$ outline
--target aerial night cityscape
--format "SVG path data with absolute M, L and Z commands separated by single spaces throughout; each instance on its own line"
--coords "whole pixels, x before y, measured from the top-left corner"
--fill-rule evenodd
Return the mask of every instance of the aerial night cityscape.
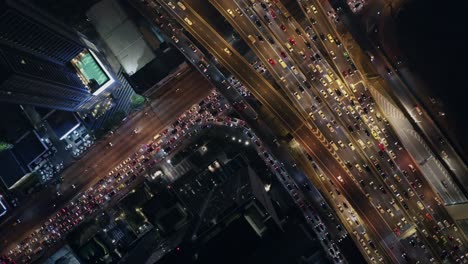
M 0 150 L 0 264 L 23 263 L 235 264 L 390 263 L 468 263 L 468 134 L 465 86 L 467 50 L 463 44 L 466 31 L 465 12 L 468 2 L 429 0 L 0 0 Z

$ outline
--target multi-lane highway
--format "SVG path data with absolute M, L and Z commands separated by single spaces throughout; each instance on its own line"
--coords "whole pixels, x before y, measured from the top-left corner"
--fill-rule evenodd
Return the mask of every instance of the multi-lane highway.
M 229 45 L 210 27 L 195 13 L 186 8 L 182 15 L 176 13 L 186 29 L 213 54 L 217 57 L 221 64 L 230 70 L 243 82 L 249 87 L 254 95 L 275 114 L 312 155 L 321 155 L 321 166 L 326 169 L 329 175 L 336 175 L 331 177 L 346 193 L 346 189 L 341 186 L 347 182 L 349 183 L 353 180 L 345 176 L 346 172 L 344 168 L 337 163 L 336 160 L 323 145 L 319 143 L 311 128 L 303 124 L 303 121 L 296 114 L 294 110 L 284 99 L 278 96 L 273 87 L 256 73 L 249 69 L 248 64 L 237 54 L 233 51 L 229 49 Z M 362 204 L 360 209 L 364 206 L 365 211 L 370 212 L 377 210 L 367 205 L 367 199 L 364 194 L 359 192 L 348 196 L 353 198 L 356 205 Z M 382 230 L 378 230 L 377 234 L 386 233 Z M 366 215 L 360 210 L 362 216 L 366 219 Z M 165 6 L 169 10 L 173 10 L 171 6 Z M 267 101 L 261 96 L 269 96 Z M 229 63 L 226 63 L 226 58 L 229 58 Z M 389 233 L 388 227 L 384 227 Z M 342 178 L 342 182 L 337 178 Z M 190 11 L 192 14 L 187 15 Z M 192 30 L 197 28 L 197 31 Z M 376 228 L 381 228 L 381 225 Z
M 9 218 L 2 223 L 0 228 L 1 246 L 1 253 L 5 253 L 31 233 L 45 221 L 48 217 L 65 204 L 74 196 L 93 185 L 103 177 L 125 158 L 136 152 L 141 144 L 148 142 L 156 133 L 174 121 L 174 119 L 192 105 L 199 102 L 202 98 L 209 94 L 214 87 L 196 71 L 189 71 L 166 85 L 157 92 L 150 96 L 150 103 L 144 109 L 133 116 L 129 116 L 122 126 L 114 132 L 114 134 L 96 143 L 82 159 L 74 163 L 63 172 L 62 176 L 64 180 L 59 189 L 47 189 L 35 194 L 16 209 Z M 21 220 L 21 224 L 14 224 L 17 218 Z M 132 133 L 133 129 L 138 129 L 138 133 Z M 112 148 L 108 143 L 112 142 Z M 58 190 L 60 196 L 56 195 Z M 73 184 L 77 188 L 72 188 Z
M 411 158 L 403 148 L 380 112 L 374 105 L 371 97 L 348 55 L 332 32 L 318 27 L 321 20 L 303 28 L 291 18 L 284 17 L 279 9 L 264 3 L 253 4 L 246 1 L 212 1 L 212 3 L 252 48 L 283 89 L 289 92 L 289 101 L 281 97 L 268 82 L 248 67 L 247 62 L 235 51 L 186 3 L 182 7 L 169 1 L 161 1 L 164 8 L 175 16 L 188 32 L 217 57 L 221 64 L 237 76 L 270 111 L 276 115 L 310 154 L 315 157 L 319 167 L 325 168 L 327 176 L 340 188 L 354 209 L 370 229 L 384 249 L 384 254 L 395 262 L 407 258 L 416 259 L 422 255 L 426 260 L 439 259 L 450 246 L 445 246 L 444 238 L 458 239 L 451 221 L 443 207 L 439 206 L 426 182 L 420 176 Z M 443 231 L 434 229 L 434 223 L 449 221 Z M 417 236 L 408 241 L 400 238 L 417 229 Z M 405 249 L 407 244 L 414 240 L 420 241 L 418 247 Z M 318 8 L 310 6 L 305 10 L 318 15 Z M 342 161 L 341 167 L 336 163 L 337 159 Z M 337 210 L 341 211 L 341 205 L 336 204 Z M 346 170 L 354 172 L 348 177 Z M 442 242 L 437 242 L 434 236 L 439 237 Z M 435 214 L 440 218 L 433 221 Z M 426 232 L 431 239 L 426 238 Z
M 399 133 L 403 143 L 419 162 L 431 157 L 428 161 L 421 163 L 420 168 L 430 180 L 432 185 L 442 197 L 446 205 L 467 202 L 468 171 L 465 163 L 458 153 L 445 137 L 443 132 L 439 129 L 435 121 L 437 114 L 425 110 L 423 105 L 430 105 L 429 98 L 426 97 L 424 85 L 415 79 L 405 63 L 402 63 L 400 54 L 389 54 L 390 49 L 378 49 L 379 44 L 375 44 L 370 41 L 368 46 L 367 56 L 372 57 L 372 64 L 374 68 L 387 83 L 387 89 L 391 89 L 389 95 L 393 97 L 398 104 L 398 118 L 389 118 L 393 126 L 404 128 Z M 358 19 L 342 8 L 337 14 L 326 0 L 319 5 L 326 11 L 329 17 L 321 16 L 324 22 L 330 21 L 331 27 L 341 34 L 350 35 L 346 30 L 346 26 L 353 27 L 354 23 L 342 23 L 341 21 L 351 21 Z M 394 31 L 385 32 L 383 26 L 389 16 L 390 8 L 380 1 L 369 1 L 363 11 L 367 13 L 364 17 L 375 17 L 378 22 L 378 33 L 393 38 Z M 387 114 L 391 114 L 397 112 L 391 107 L 384 107 L 390 104 L 380 102 Z M 302 1 L 303 5 L 312 4 L 312 0 Z M 393 44 L 391 51 L 396 53 L 397 47 Z M 413 130 L 418 131 L 418 136 L 415 136 Z M 344 18 L 336 22 L 339 17 Z M 368 25 L 373 23 L 367 20 Z M 384 46 L 390 43 L 383 43 Z M 454 176 L 457 182 L 453 181 Z M 394 6 L 398 5 L 395 1 Z

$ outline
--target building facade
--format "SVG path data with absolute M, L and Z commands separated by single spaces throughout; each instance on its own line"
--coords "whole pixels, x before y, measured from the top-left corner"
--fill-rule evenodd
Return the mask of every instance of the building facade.
M 70 111 L 83 111 L 91 109 L 100 96 L 105 95 L 104 91 L 112 85 L 115 79 L 107 70 L 96 54 L 86 43 L 83 37 L 76 32 L 68 28 L 41 10 L 22 0 L 0 0 L 0 101 L 22 104 L 26 104 Z

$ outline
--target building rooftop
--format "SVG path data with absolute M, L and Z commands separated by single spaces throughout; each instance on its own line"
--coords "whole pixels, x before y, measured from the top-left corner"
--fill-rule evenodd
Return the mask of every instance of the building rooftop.
M 80 122 L 78 120 L 73 113 L 64 111 L 57 110 L 47 117 L 47 121 L 50 126 L 56 135 L 57 137 L 61 138 L 65 136 L 78 126 Z
M 12 150 L 6 150 L 0 153 L 0 167 L 2 168 L 0 172 L 0 178 L 4 185 L 8 188 L 12 187 L 15 183 L 21 179 L 27 172 L 28 174 L 27 168 L 22 165 L 18 160 L 16 156 Z

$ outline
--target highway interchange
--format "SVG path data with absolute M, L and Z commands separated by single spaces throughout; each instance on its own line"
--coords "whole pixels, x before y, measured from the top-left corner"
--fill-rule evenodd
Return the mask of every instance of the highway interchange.
M 278 2 L 239 0 L 211 0 L 210 2 L 238 33 L 256 54 L 259 62 L 249 61 L 243 57 L 200 16 L 188 1 L 146 1 L 149 11 L 169 13 L 176 18 L 180 25 L 212 54 L 220 65 L 233 74 L 289 131 L 305 152 L 303 168 L 307 175 L 328 200 L 328 205 L 322 204 L 323 209 L 333 209 L 367 260 L 372 263 L 449 263 L 466 260 L 466 239 L 461 233 L 420 171 L 419 167 L 403 146 L 384 115 L 374 101 L 363 78 L 330 24 L 337 17 L 330 12 L 326 15 L 321 6 L 302 0 L 302 8 L 309 22 L 301 24 L 285 13 L 286 9 Z M 81 160 L 65 171 L 62 186 L 57 190 L 50 189 L 40 193 L 22 206 L 31 210 L 17 210 L 1 226 L 11 225 L 9 229 L 1 228 L 2 245 L 14 245 L 27 236 L 59 208 L 78 193 L 95 184 L 102 175 L 106 175 L 127 156 L 135 151 L 130 145 L 138 147 L 170 123 L 181 112 L 207 94 L 210 86 L 203 79 L 193 83 L 194 74 L 190 74 L 192 85 L 188 87 L 180 83 L 170 92 L 155 98 L 151 105 L 124 124 L 113 136 L 99 143 Z M 174 43 L 211 82 L 226 82 L 217 79 L 220 75 L 198 48 L 184 36 L 178 26 L 168 23 L 165 30 Z M 331 220 L 315 218 L 314 210 L 304 206 L 301 198 L 297 200 L 307 219 L 314 225 L 323 245 L 336 262 L 344 261 L 338 251 L 341 233 L 329 213 Z M 277 90 L 265 76 L 252 68 L 261 63 L 282 90 Z M 298 186 L 288 180 L 284 182 L 294 197 Z M 16 219 L 22 219 L 21 225 L 12 224 Z M 139 134 L 128 134 L 138 127 Z M 326 230 L 332 230 L 332 242 Z M 109 142 L 113 142 L 112 151 L 109 151 Z M 271 169 L 277 169 L 276 160 Z
M 258 2 L 254 5 L 247 1 L 211 1 L 214 5 L 258 56 L 283 89 L 288 92 L 289 101 L 283 98 L 257 73 L 249 69 L 248 63 L 234 50 L 186 3 L 181 7 L 169 1 L 161 1 L 165 9 L 173 14 L 187 31 L 191 34 L 246 86 L 271 111 L 279 116 L 295 137 L 309 153 L 316 164 L 325 171 L 334 186 L 342 192 L 353 209 L 344 210 L 342 200 L 330 202 L 337 211 L 343 211 L 341 218 L 356 219 L 355 211 L 366 227 L 373 231 L 370 237 L 379 244 L 377 251 L 370 250 L 369 259 L 375 261 L 382 256 L 393 262 L 402 262 L 406 260 L 439 261 L 444 257 L 455 261 L 465 249 L 455 245 L 465 240 L 456 231 L 452 221 L 418 170 L 412 159 L 398 141 L 384 117 L 375 106 L 363 82 L 343 48 L 322 24 L 327 24 L 318 16 L 315 23 L 305 27 L 306 31 L 293 19 L 284 17 L 277 6 Z M 361 227 L 356 227 L 356 223 L 347 225 L 355 232 L 355 240 L 361 244 L 364 252 L 373 247 L 370 239 L 360 240 L 364 237 Z M 309 6 L 310 12 L 318 14 L 317 7 Z M 286 67 L 281 64 L 280 59 L 286 63 Z

